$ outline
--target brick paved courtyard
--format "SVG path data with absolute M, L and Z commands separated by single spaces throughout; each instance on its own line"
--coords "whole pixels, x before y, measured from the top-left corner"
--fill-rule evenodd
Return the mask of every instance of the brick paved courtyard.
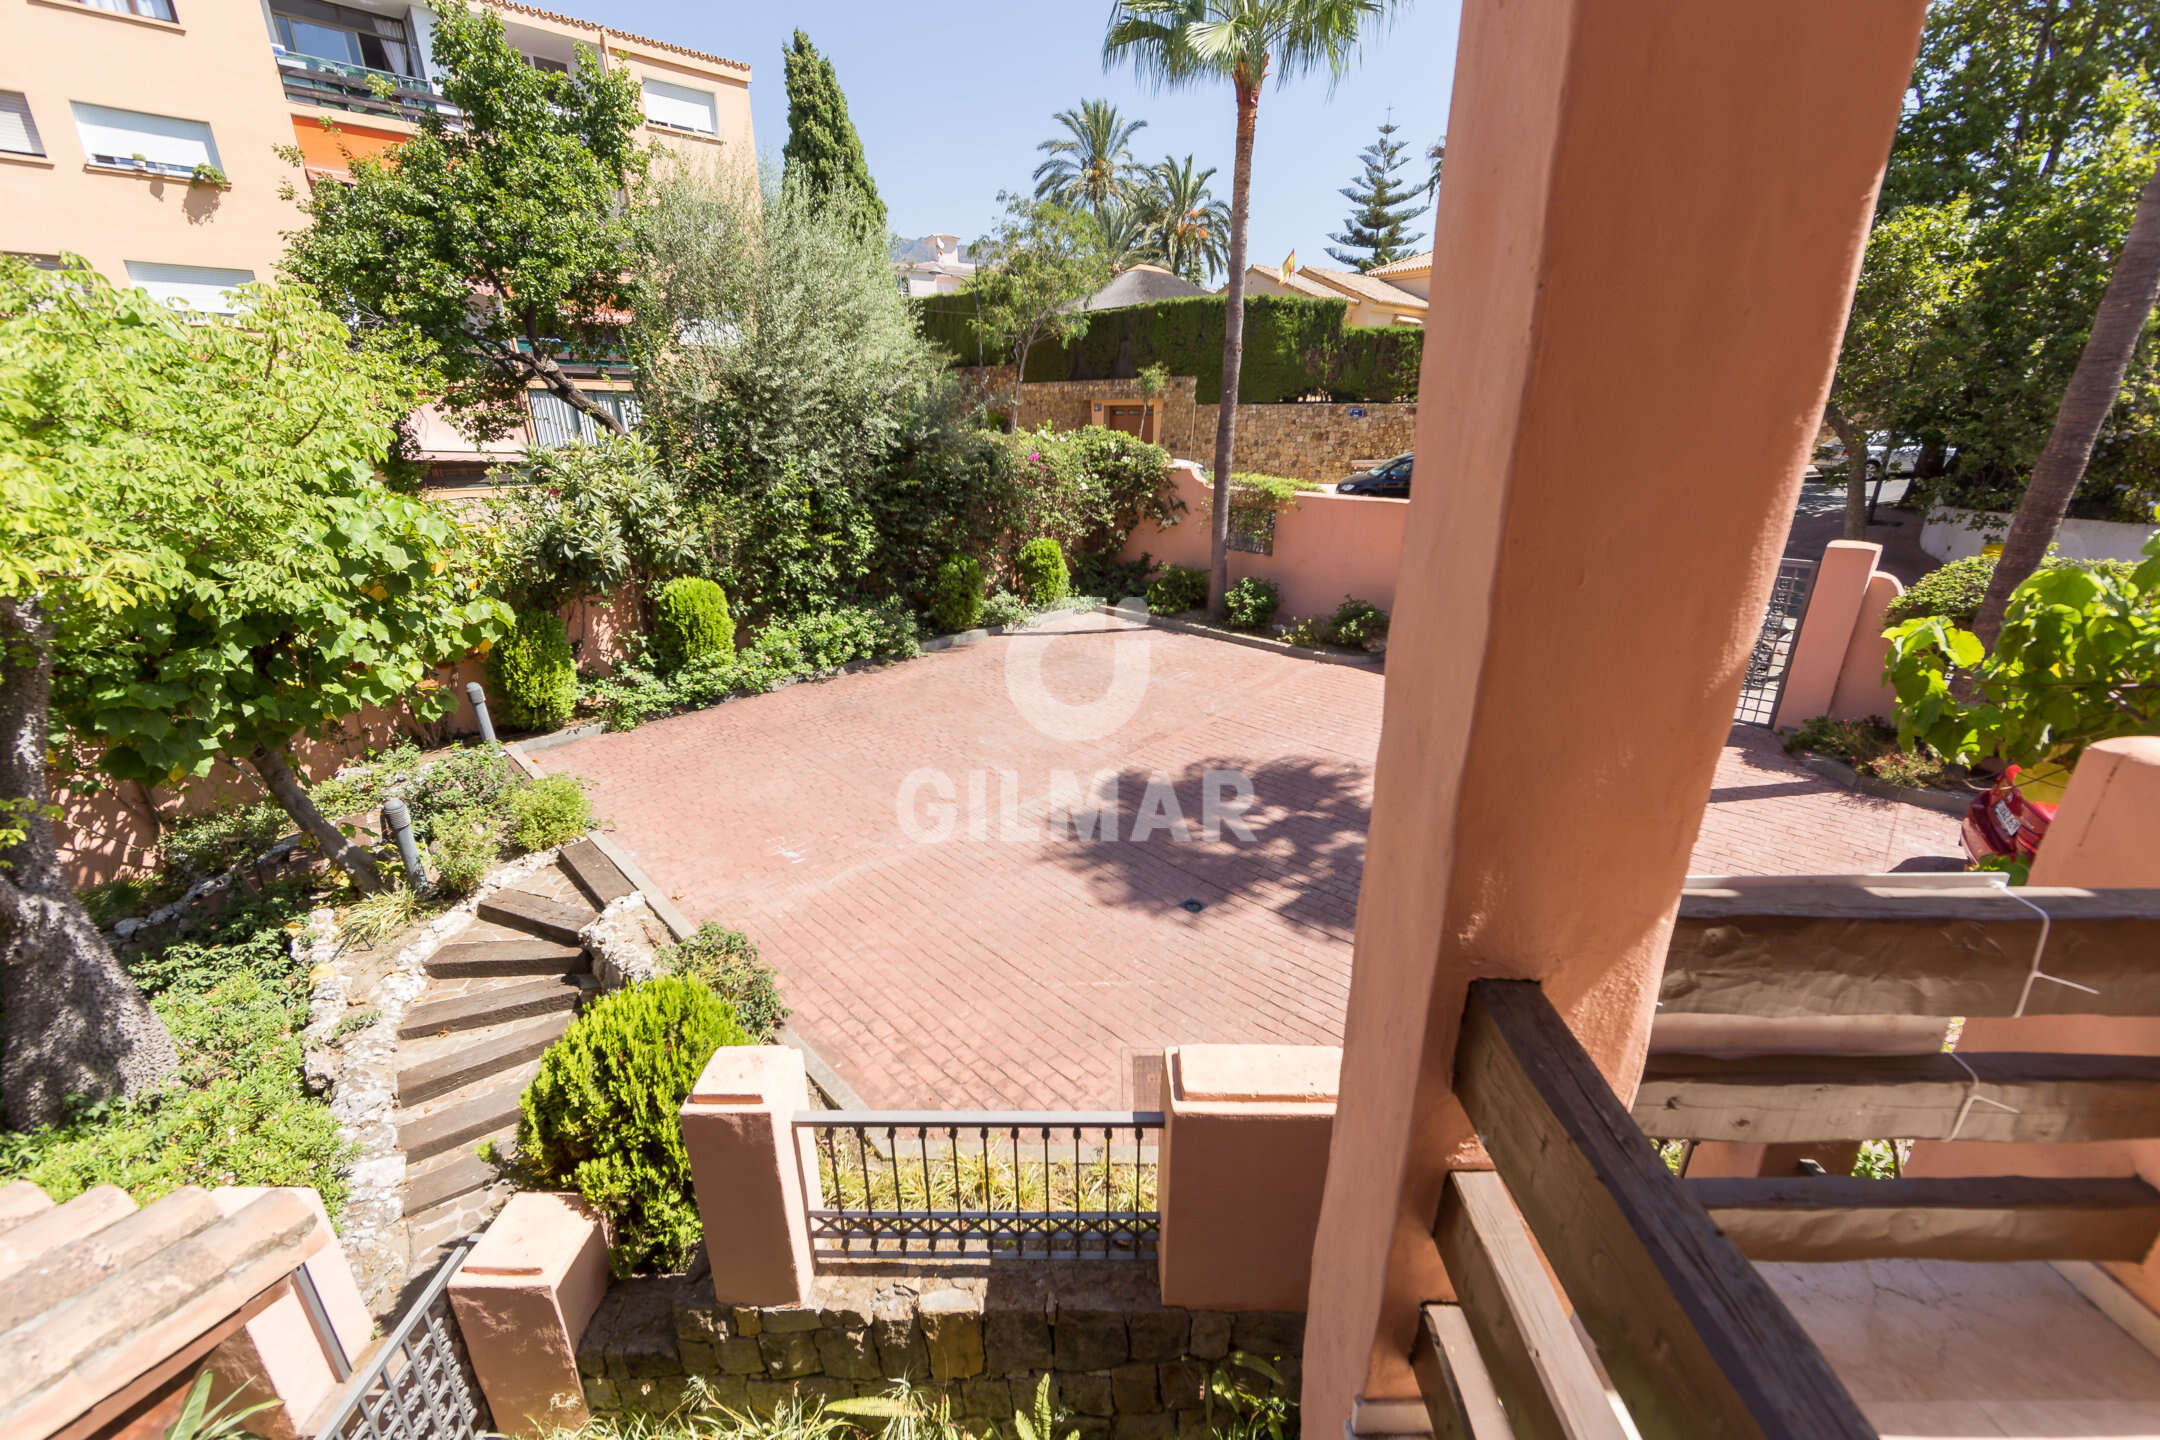
M 1381 675 L 1159 630 L 1121 632 L 1107 616 L 1066 619 L 1071 633 L 1014 636 L 538 751 L 540 765 L 588 777 L 597 813 L 690 917 L 747 931 L 779 973 L 797 1031 L 874 1107 L 1087 1108 L 1131 1105 L 1133 1060 L 1180 1041 L 1337 1043 L 1344 1004 L 1383 685 Z M 1765 735 L 1726 749 L 1693 868 L 1699 873 L 1878 871 L 1918 855 L 1955 853 L 1955 823 L 1945 816 L 1853 796 L 1786 762 Z M 1101 771 L 1116 774 L 1120 840 L 1050 838 L 1054 790 L 1066 776 L 1065 811 Z M 1238 796 L 1210 770 L 1250 776 L 1249 843 L 1227 822 L 1213 841 L 1201 834 L 1210 798 L 1235 820 Z

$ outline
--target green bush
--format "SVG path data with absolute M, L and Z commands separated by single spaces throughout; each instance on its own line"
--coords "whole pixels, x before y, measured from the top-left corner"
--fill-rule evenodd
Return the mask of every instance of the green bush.
M 574 776 L 553 773 L 509 793 L 507 805 L 511 842 L 522 851 L 535 851 L 561 845 L 582 836 L 591 825 L 591 808 L 581 782 Z
M 1008 627 L 1024 623 L 1030 617 L 1031 611 L 1024 601 L 1007 591 L 1000 590 L 984 600 L 979 617 L 981 625 L 995 627 Z
M 732 656 L 735 629 L 724 591 L 712 581 L 696 577 L 682 577 L 666 582 L 655 597 L 651 657 L 663 673 L 673 672 L 684 664 Z
M 324 814 L 338 820 L 376 808 L 384 796 L 409 781 L 420 767 L 420 751 L 410 739 L 398 739 L 380 753 L 372 753 L 364 760 L 343 766 L 332 778 L 310 788 L 310 797 Z
M 1894 624 L 1917 618 L 1942 617 L 1962 627 L 1974 623 L 1996 564 L 1996 557 L 1982 555 L 1950 562 L 1927 574 L 1891 601 L 1885 611 L 1885 623 Z M 2129 561 L 2079 561 L 2053 555 L 2042 563 L 2041 570 L 2073 567 L 2119 578 L 2127 576 L 2134 567 Z
M 1375 641 L 1387 634 L 1390 622 L 1389 614 L 1370 603 L 1347 596 L 1327 623 L 1326 638 L 1330 644 L 1356 648 L 1367 648 Z
M 1065 597 L 1069 590 L 1069 578 L 1064 556 L 1056 541 L 1046 537 L 1038 537 L 1022 546 L 1016 558 L 1016 569 L 1033 605 L 1039 607 L 1054 604 Z
M 1899 747 L 1898 731 L 1878 715 L 1862 720 L 1841 720 L 1819 715 L 1808 720 L 1785 737 L 1782 743 L 1787 753 L 1811 753 L 1843 762 L 1860 774 L 1909 788 L 1948 788 L 1954 779 L 1939 758 L 1923 749 L 1917 754 Z
M 983 609 L 983 578 L 980 565 L 974 559 L 955 555 L 939 567 L 933 582 L 932 618 L 942 633 L 955 633 L 974 628 Z
M 722 1046 L 752 1043 L 730 1005 L 704 986 L 681 976 L 665 976 L 608 994 L 575 1020 L 543 1057 L 540 1071 L 520 1100 L 519 1152 L 542 1187 L 574 1190 L 610 1218 L 615 1239 L 611 1257 L 617 1273 L 681 1270 L 690 1262 L 702 1233 L 678 1114 L 708 1059 Z
M 1280 591 L 1273 582 L 1248 575 L 1230 586 L 1225 595 L 1225 616 L 1231 628 L 1252 631 L 1261 630 L 1269 623 L 1280 604 Z
M 577 695 L 577 675 L 564 623 L 556 614 L 540 611 L 519 613 L 514 628 L 491 646 L 485 664 L 493 713 L 507 728 L 522 730 L 549 730 L 564 723 L 574 711 Z
M 1129 597 L 1144 596 L 1160 565 L 1144 552 L 1137 560 L 1125 561 L 1089 554 L 1078 555 L 1074 560 L 1072 585 L 1075 593 L 1115 603 Z
M 772 1043 L 791 1011 L 783 1004 L 773 970 L 761 961 L 757 946 L 745 934 L 707 922 L 687 939 L 662 949 L 657 957 L 662 973 L 678 975 L 700 982 L 733 1007 L 739 1022 L 755 1043 Z
M 1198 568 L 1172 564 L 1164 567 L 1161 575 L 1146 591 L 1150 611 L 1159 614 L 1180 614 L 1205 606 L 1208 598 L 1208 577 L 1206 572 Z
M 429 846 L 438 895 L 452 900 L 475 893 L 500 856 L 500 824 L 485 812 L 473 808 L 440 817 L 434 827 L 435 837 Z
M 277 803 L 266 801 L 252 805 L 228 808 L 175 823 L 159 842 L 159 855 L 165 866 L 193 880 L 222 874 L 233 866 L 255 858 L 293 828 L 289 818 Z
M 436 759 L 393 790 L 407 802 L 416 838 L 423 842 L 433 839 L 441 819 L 470 812 L 501 813 L 509 794 L 524 784 L 524 777 L 498 746 L 474 745 L 454 750 Z

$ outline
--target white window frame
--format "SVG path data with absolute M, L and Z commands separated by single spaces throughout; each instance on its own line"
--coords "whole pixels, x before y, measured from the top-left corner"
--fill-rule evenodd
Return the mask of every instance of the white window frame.
M 647 122 L 664 128 L 718 138 L 717 93 L 645 76 L 641 82 L 641 96 Z M 662 102 L 656 114 L 655 100 Z
M 202 121 L 135 111 L 72 100 L 71 109 L 84 154 L 91 164 L 143 171 L 180 178 L 191 177 L 198 165 L 206 164 L 223 170 L 211 125 Z M 145 158 L 139 163 L 132 158 L 139 154 Z
M 147 291 L 173 307 L 215 314 L 235 314 L 238 308 L 224 292 L 255 280 L 254 271 L 145 261 L 129 260 L 124 263 L 130 285 Z

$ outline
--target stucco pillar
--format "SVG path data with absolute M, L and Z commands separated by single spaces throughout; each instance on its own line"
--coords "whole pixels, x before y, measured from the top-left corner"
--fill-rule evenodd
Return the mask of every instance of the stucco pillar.
M 1839 540 L 1826 545 L 1788 663 L 1774 724 L 1777 728 L 1792 727 L 1831 711 L 1854 630 L 1866 601 L 1882 547 L 1875 543 Z
M 1831 703 L 1826 713 L 1836 719 L 1863 720 L 1873 716 L 1891 717 L 1895 707 L 1895 693 L 1884 674 L 1891 643 L 1883 637 L 1890 624 L 1886 612 L 1890 604 L 1904 593 L 1903 584 L 1892 574 L 1878 570 L 1869 578 L 1866 593 L 1855 620 Z
M 315 1213 L 303 1266 L 319 1297 L 332 1334 L 322 1336 L 297 1293 L 282 1295 L 216 1348 L 209 1365 L 220 1376 L 219 1401 L 243 1386 L 249 1389 L 243 1405 L 274 1398 L 278 1407 L 253 1417 L 248 1428 L 270 1440 L 290 1440 L 308 1433 L 306 1424 L 343 1383 L 327 1349 L 332 1340 L 342 1348 L 348 1367 L 357 1362 L 370 1343 L 374 1325 L 318 1192 L 309 1187 L 278 1187 L 285 1193 L 302 1199 Z M 218 1212 L 230 1219 L 272 1191 L 272 1187 L 228 1187 L 210 1192 Z
M 1624 1097 L 1639 1074 L 1663 948 L 1830 380 L 1875 196 L 1917 46 L 1923 0 L 1828 0 L 1805 6 L 1674 0 L 1639 6 L 1572 0 L 1469 0 L 1459 46 L 1418 412 L 1418 472 L 1398 591 L 1337 1112 L 1310 1295 L 1303 1398 L 1306 1433 L 1333 1437 L 1358 1401 L 1359 1431 L 1424 1428 L 1407 1359 L 1419 1302 L 1452 1297 L 1429 1234 L 1447 1170 L 1486 1163 L 1452 1090 L 1454 1048 L 1467 982 L 1482 976 L 1537 978 Z
M 451 1281 L 450 1296 L 462 1337 L 497 1430 L 517 1440 L 577 1427 L 589 1419 L 576 1362 L 576 1348 L 610 1281 L 604 1220 L 575 1195 L 529 1192 L 512 1196 Z
M 732 1305 L 800 1305 L 809 1303 L 814 1276 L 805 1212 L 820 1205 L 816 1159 L 807 1133 L 798 1141 L 791 1122 L 797 1113 L 810 1108 L 809 1088 L 801 1053 L 787 1046 L 721 1047 L 702 1072 L 680 1114 L 717 1300 Z
M 1159 1159 L 1158 1208 L 1161 1218 L 1158 1272 L 1163 1304 L 1194 1309 L 1296 1311 L 1305 1308 L 1342 1051 L 1332 1046 L 1188 1045 L 1167 1050 L 1165 1112 Z

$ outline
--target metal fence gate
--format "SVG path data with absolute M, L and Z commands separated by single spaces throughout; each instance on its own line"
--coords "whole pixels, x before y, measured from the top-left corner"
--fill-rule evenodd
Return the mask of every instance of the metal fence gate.
M 492 1422 L 469 1364 L 451 1307 L 448 1285 L 470 1251 L 471 1242 L 458 1243 L 384 1341 L 369 1364 L 351 1375 L 328 1422 L 316 1432 L 316 1440 L 482 1440 Z
M 1795 642 L 1804 618 L 1819 562 L 1788 558 L 1781 560 L 1759 634 L 1750 655 L 1734 721 L 1768 726 L 1773 722 Z

